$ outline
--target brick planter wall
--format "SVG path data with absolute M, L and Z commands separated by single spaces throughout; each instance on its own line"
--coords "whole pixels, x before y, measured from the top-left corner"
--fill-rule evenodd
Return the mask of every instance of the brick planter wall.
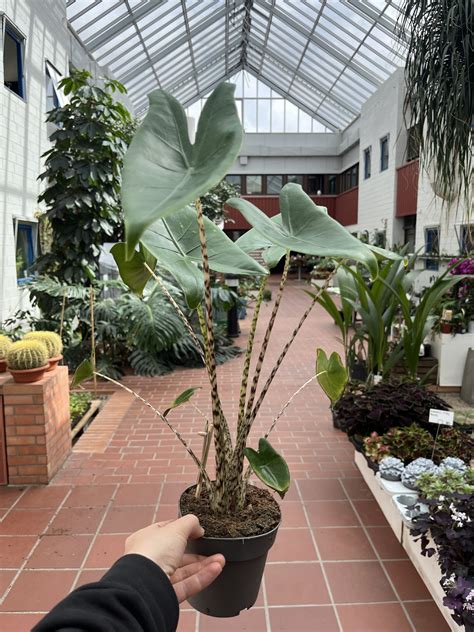
M 0 393 L 3 397 L 7 457 L 8 479 L 9 484 L 46 484 L 51 480 L 71 451 L 70 415 L 69 410 L 69 384 L 67 367 L 58 367 L 53 371 L 45 374 L 41 381 L 31 384 L 17 384 L 10 378 L 0 384 Z

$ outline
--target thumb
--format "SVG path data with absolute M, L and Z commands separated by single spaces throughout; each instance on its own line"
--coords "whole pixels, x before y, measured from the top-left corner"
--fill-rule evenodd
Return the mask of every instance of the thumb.
M 204 534 L 204 530 L 201 526 L 198 519 L 195 515 L 191 514 L 187 514 L 174 522 L 172 527 L 175 534 L 182 536 L 185 540 L 192 539 L 196 539 L 202 537 Z M 164 527 L 165 529 L 168 527 Z

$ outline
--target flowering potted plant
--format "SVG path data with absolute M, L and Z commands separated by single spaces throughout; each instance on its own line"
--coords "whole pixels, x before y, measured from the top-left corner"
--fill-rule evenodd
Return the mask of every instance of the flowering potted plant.
M 464 259 L 454 258 L 449 262 L 450 270 L 450 274 L 455 275 L 463 275 L 465 278 L 459 284 L 456 289 L 456 297 L 465 315 L 466 330 L 470 333 L 474 333 L 474 257 Z
M 370 248 L 355 238 L 304 193 L 299 185 L 287 184 L 280 193 L 280 215 L 270 218 L 248 201 L 232 198 L 226 204 L 241 212 L 253 228 L 235 243 L 203 215 L 200 197 L 224 177 L 238 155 L 242 139 L 242 131 L 233 96 L 234 86 L 222 83 L 207 100 L 198 123 L 195 144 L 189 140 L 185 112 L 174 98 L 160 89 L 150 94 L 150 107 L 129 148 L 124 161 L 122 197 L 125 216 L 126 242 L 115 245 L 112 251 L 123 280 L 133 291 L 141 293 L 150 279 L 158 284 L 178 312 L 193 339 L 209 378 L 210 420 L 203 420 L 203 447 L 201 456 L 197 456 L 170 420 L 174 408 L 189 401 L 196 389 L 190 388 L 180 395 L 166 411 L 158 411 L 146 402 L 177 437 L 195 463 L 198 471 L 198 483 L 183 490 L 179 506 L 180 513 L 196 513 L 205 529 L 205 537 L 191 543 L 192 552 L 208 555 L 217 552 L 225 554 L 226 566 L 216 582 L 190 601 L 198 611 L 215 616 L 235 616 L 244 608 L 250 608 L 256 600 L 268 550 L 274 542 L 281 519 L 280 507 L 270 493 L 249 483 L 252 472 L 268 487 L 283 498 L 290 485 L 288 465 L 267 440 L 288 403 L 278 414 L 255 448 L 246 445 L 250 431 L 274 378 L 298 332 L 317 301 L 319 293 L 315 294 L 283 348 L 263 387 L 259 389 L 262 368 L 287 278 L 291 252 L 342 260 L 350 258 L 365 265 L 374 278 L 378 271 L 377 257 Z M 245 354 L 234 438 L 222 406 L 217 379 L 214 343 L 214 319 L 211 296 L 211 271 L 258 277 L 258 292 Z M 284 257 L 284 268 L 252 375 L 250 369 L 258 317 L 264 296 L 268 271 Z M 319 349 L 316 375 L 307 383 L 317 379 L 334 402 L 342 392 L 347 375 L 336 353 L 328 357 Z M 188 321 L 162 282 L 158 272 L 161 267 L 171 274 L 180 286 L 189 307 L 197 311 L 203 342 L 202 346 Z M 91 376 L 95 367 L 87 360 L 76 371 L 75 383 Z M 267 269 L 256 262 L 249 253 L 261 250 Z M 212 442 L 215 449 L 215 470 L 207 467 Z

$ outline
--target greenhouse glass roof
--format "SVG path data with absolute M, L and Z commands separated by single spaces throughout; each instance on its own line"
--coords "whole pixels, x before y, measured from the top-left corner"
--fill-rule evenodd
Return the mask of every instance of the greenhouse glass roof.
M 372 0 L 67 0 L 69 22 L 97 62 L 109 67 L 114 76 L 126 85 L 137 115 L 147 108 L 147 94 L 156 87 L 167 89 L 187 107 L 208 94 L 214 86 L 244 70 L 331 130 L 342 130 L 359 114 L 362 104 L 398 67 L 404 65 L 404 45 L 397 36 L 396 23 L 399 11 L 398 1 Z

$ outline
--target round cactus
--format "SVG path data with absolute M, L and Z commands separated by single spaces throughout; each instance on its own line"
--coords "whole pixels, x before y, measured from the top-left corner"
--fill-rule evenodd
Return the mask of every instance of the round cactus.
M 456 457 L 445 457 L 441 462 L 439 466 L 441 470 L 452 470 L 457 471 L 461 473 L 465 472 L 468 468 L 467 464 L 461 459 Z
M 48 351 L 45 345 L 38 340 L 29 339 L 13 343 L 10 348 L 7 354 L 7 365 L 10 370 L 23 370 L 43 367 L 48 365 Z
M 1 335 L 0 336 L 0 360 L 5 360 L 6 358 L 7 353 L 9 349 L 13 343 L 12 342 L 8 337 Z
M 39 340 L 46 346 L 48 353 L 48 358 L 54 358 L 61 355 L 63 347 L 61 339 L 59 335 L 54 332 L 48 331 L 33 331 L 26 334 L 24 338 L 26 340 Z
M 385 457 L 380 461 L 379 466 L 379 472 L 381 477 L 388 480 L 395 481 L 399 481 L 401 477 L 404 470 L 404 465 L 403 461 L 397 458 L 393 457 Z
M 439 469 L 431 459 L 420 457 L 405 467 L 401 477 L 401 482 L 407 487 L 414 490 L 416 489 L 417 481 L 418 477 L 425 472 L 437 472 Z

